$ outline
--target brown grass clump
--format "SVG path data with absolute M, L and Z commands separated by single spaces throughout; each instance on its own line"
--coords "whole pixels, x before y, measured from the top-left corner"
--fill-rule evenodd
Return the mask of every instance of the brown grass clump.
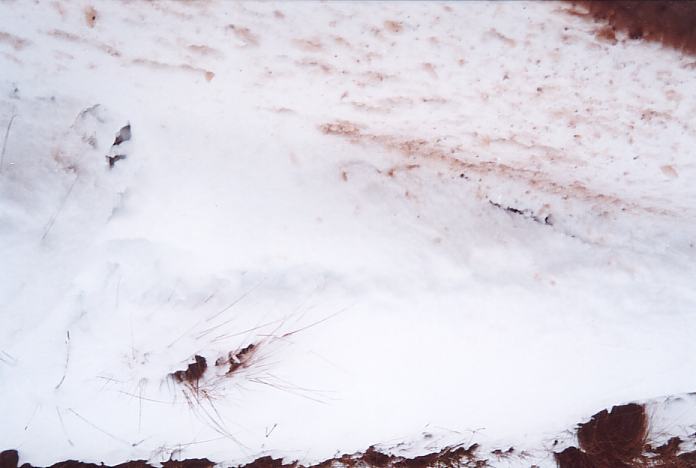
M 258 349 L 259 345 L 253 343 L 237 351 L 231 352 L 224 358 L 219 358 L 214 365 L 219 366 L 229 365 L 229 368 L 225 375 L 231 375 L 240 369 L 247 368 L 251 363 L 251 361 Z
M 599 30 L 600 37 L 611 41 L 615 40 L 614 31 L 620 31 L 626 33 L 631 40 L 641 39 L 659 42 L 663 44 L 696 55 L 696 2 L 667 0 L 655 1 L 617 0 L 593 1 L 573 1 L 586 8 L 591 16 L 597 20 L 607 22 L 609 26 Z

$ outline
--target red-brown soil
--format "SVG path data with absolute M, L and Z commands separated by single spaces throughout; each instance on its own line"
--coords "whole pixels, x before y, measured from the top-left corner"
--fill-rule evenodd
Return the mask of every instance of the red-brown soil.
M 612 0 L 608 1 L 572 1 L 576 5 L 580 5 L 589 10 L 589 14 L 596 20 L 608 24 L 597 33 L 601 38 L 613 41 L 616 40 L 616 32 L 626 33 L 630 39 L 636 40 L 640 39 L 660 42 L 666 45 L 696 55 L 696 2 L 690 1 L 651 1 Z
M 178 382 L 185 382 L 195 386 L 207 369 L 207 362 L 204 357 L 197 355 L 194 358 L 194 362 L 188 365 L 186 370 L 180 370 L 173 373 L 172 375 Z
M 640 467 L 673 468 L 696 468 L 696 452 L 678 453 L 682 440 L 675 436 L 663 445 L 654 448 L 647 442 L 649 422 L 644 405 L 628 404 L 613 407 L 610 413 L 604 410 L 596 414 L 587 422 L 579 425 L 577 431 L 579 447 L 571 447 L 554 455 L 560 468 L 636 468 Z
M 593 416 L 589 421 L 579 424 L 577 429 L 578 447 L 571 447 L 554 454 L 559 468 L 696 468 L 696 451 L 680 453 L 680 447 L 683 442 L 679 437 L 673 437 L 661 446 L 653 447 L 649 442 L 649 420 L 644 406 L 636 403 L 612 407 L 611 411 L 603 410 Z M 479 456 L 477 443 L 467 447 L 462 446 L 446 447 L 440 451 L 409 458 L 380 452 L 373 446 L 362 452 L 341 455 L 310 466 L 302 465 L 294 461 L 284 462 L 282 458 L 262 457 L 238 468 L 424 468 L 435 467 L 444 468 L 467 467 L 482 468 L 496 465 L 495 461 Z M 143 460 L 127 462 L 113 467 L 70 460 L 54 464 L 49 468 L 154 468 Z M 212 468 L 215 463 L 207 459 L 190 459 L 186 460 L 171 460 L 161 464 L 166 468 Z M 18 468 L 19 456 L 16 450 L 0 451 L 0 468 Z M 491 452 L 499 458 L 515 455 L 514 447 L 504 451 L 498 450 Z M 35 468 L 28 464 L 23 464 L 20 468 Z

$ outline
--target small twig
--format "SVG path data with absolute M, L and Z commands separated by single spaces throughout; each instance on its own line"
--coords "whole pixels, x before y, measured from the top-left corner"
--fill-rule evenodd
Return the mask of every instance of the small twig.
M 296 396 L 301 397 L 314 402 L 326 405 L 328 402 L 301 393 L 304 389 L 297 390 L 293 388 L 288 386 L 270 382 L 260 378 L 253 378 L 248 381 L 255 383 L 268 386 L 274 388 L 274 389 L 283 391 Z M 269 374 L 267 374 L 271 377 L 275 377 Z
M 340 314 L 348 310 L 348 307 L 340 310 L 324 318 L 305 326 L 295 330 L 285 333 L 278 338 L 285 338 L 293 335 L 320 324 L 331 319 Z
M 25 424 L 24 431 L 27 431 L 30 425 L 37 413 L 41 407 L 40 403 L 39 405 L 36 406 L 35 409 L 26 425 Z
M 120 287 L 122 276 L 119 276 L 119 277 L 116 288 L 115 301 L 115 309 L 118 309 L 119 307 Z
M 274 423 L 270 430 L 267 429 L 269 428 L 266 428 L 265 437 L 268 438 L 274 430 L 277 427 L 278 423 Z
M 196 441 L 187 443 L 183 443 L 177 444 L 181 447 L 184 447 L 194 445 L 202 444 L 220 440 L 227 439 L 228 438 L 224 436 L 216 438 L 200 441 Z
M 266 322 L 257 326 L 238 332 L 219 335 L 217 337 L 213 338 L 211 342 L 217 342 L 233 337 L 238 336 L 245 335 L 251 332 L 264 328 L 268 326 L 279 322 L 284 323 L 284 319 L 277 319 L 272 321 Z
M 58 208 L 54 214 L 49 220 L 45 229 L 45 231 L 41 239 L 42 241 L 46 238 L 56 219 L 64 207 L 66 202 L 77 182 L 79 178 L 79 175 L 77 175 L 74 180 L 65 196 L 61 202 Z
M 0 153 L 0 174 L 2 171 L 3 165 L 6 148 L 9 134 L 11 127 L 16 116 L 17 115 L 13 114 L 8 123 L 3 143 L 2 151 Z
M 208 427 L 236 443 L 241 447 L 248 448 L 232 435 L 224 426 L 221 421 L 217 421 L 205 408 L 196 394 L 191 393 L 190 397 L 184 390 L 184 395 L 188 402 L 191 409 L 201 422 L 205 423 Z M 212 408 L 217 412 L 214 407 Z M 195 399 L 195 405 L 193 404 Z
M 71 441 L 64 423 L 62 416 L 58 407 L 56 407 L 56 411 L 63 431 L 70 446 L 74 446 L 74 443 Z
M 65 364 L 64 365 L 64 371 L 62 377 L 59 382 L 55 387 L 54 390 L 58 390 L 63 383 L 66 377 L 68 365 L 69 364 L 70 352 L 70 338 L 69 329 L 66 333 L 66 347 L 67 347 Z
M 104 385 L 100 388 L 100 392 L 101 391 L 109 384 L 113 382 L 120 383 L 124 383 L 124 381 L 118 380 L 110 377 L 98 376 L 96 377 L 105 381 Z
M 68 410 L 87 424 L 106 435 L 115 440 L 128 445 L 132 445 L 125 440 L 118 437 L 102 429 L 91 422 L 82 416 L 71 408 L 68 408 Z
M 132 359 L 134 362 L 136 359 L 136 353 L 134 345 L 134 338 L 133 321 L 132 319 L 133 315 L 133 311 L 131 308 L 129 315 L 130 340 L 131 343 L 130 343 Z
M 203 300 L 202 304 L 208 303 L 217 293 L 217 290 L 210 294 Z
M 139 402 L 138 417 L 138 433 L 142 432 L 141 431 L 142 413 L 142 403 L 143 399 L 142 395 L 143 387 L 145 380 L 141 379 L 139 383 L 139 391 L 138 398 Z
M 234 306 L 245 298 L 253 292 L 265 282 L 264 278 L 255 285 L 241 295 L 230 304 L 212 316 L 206 319 L 207 322 L 209 322 L 225 312 Z
M 204 322 L 209 322 L 222 314 L 232 308 L 259 287 L 264 281 L 264 279 L 250 289 L 245 292 L 231 303 L 207 319 L 201 319 L 167 346 L 169 348 L 193 331 Z M 195 338 L 199 339 L 219 327 L 229 322 L 228 321 L 221 324 L 205 330 L 198 336 Z
M 124 391 L 120 390 L 117 392 L 134 398 L 138 398 L 139 400 L 169 405 L 173 405 L 177 403 L 170 401 L 168 401 L 158 400 L 146 397 L 141 396 L 143 395 L 138 395 Z
M 13 356 L 5 351 L 0 351 L 0 361 L 5 363 L 8 365 L 13 366 L 17 364 L 17 359 Z
M 87 114 L 94 113 L 100 106 L 100 104 L 95 104 L 95 105 L 88 107 L 84 109 L 78 114 L 70 128 L 74 128 L 77 124 L 79 119 L 84 119 Z M 97 121 L 101 123 L 105 122 L 97 116 L 96 117 Z

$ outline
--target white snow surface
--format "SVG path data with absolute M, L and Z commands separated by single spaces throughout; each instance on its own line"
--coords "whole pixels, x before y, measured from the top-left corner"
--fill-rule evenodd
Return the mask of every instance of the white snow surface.
M 569 5 L 551 2 L 452 3 L 304 2 L 280 3 L 8 0 L 0 3 L 0 145 L 5 145 L 0 182 L 0 449 L 17 448 L 22 461 L 44 466 L 68 458 L 112 464 L 131 459 L 208 458 L 226 465 L 246 462 L 266 454 L 309 463 L 376 444 L 393 453 L 417 454 L 459 443 L 529 452 L 527 458 L 491 459 L 493 466 L 553 466 L 552 451 L 572 442 L 572 426 L 613 403 L 649 401 L 661 434 L 694 433 L 696 398 L 684 394 L 672 410 L 667 396 L 696 391 L 696 78 L 693 58 L 654 44 L 624 41 L 612 46 L 595 38 L 596 25 L 565 12 Z M 204 356 L 210 366 L 196 387 L 187 387 L 169 375 L 193 362 L 194 355 Z M 214 362 L 253 343 L 259 345 L 246 367 L 230 375 Z M 105 160 L 117 131 L 130 122 L 133 138 L 119 149 L 128 155 L 110 170 Z

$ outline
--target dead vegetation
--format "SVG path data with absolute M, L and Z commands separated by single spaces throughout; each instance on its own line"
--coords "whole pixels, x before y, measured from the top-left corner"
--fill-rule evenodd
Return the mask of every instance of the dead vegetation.
M 230 352 L 225 356 L 217 358 L 214 365 L 217 367 L 228 367 L 223 376 L 229 377 L 251 366 L 254 361 L 254 358 L 261 345 L 260 341 L 259 343 L 252 343 L 242 348 Z M 188 364 L 186 369 L 177 371 L 170 374 L 177 382 L 184 384 L 197 393 L 200 388 L 199 384 L 208 369 L 207 359 L 199 355 L 194 355 L 194 362 Z
M 220 358 L 215 362 L 216 366 L 229 366 L 226 375 L 231 375 L 241 369 L 247 368 L 250 365 L 255 354 L 258 349 L 259 345 L 253 343 L 235 352 L 230 352 L 225 358 Z

